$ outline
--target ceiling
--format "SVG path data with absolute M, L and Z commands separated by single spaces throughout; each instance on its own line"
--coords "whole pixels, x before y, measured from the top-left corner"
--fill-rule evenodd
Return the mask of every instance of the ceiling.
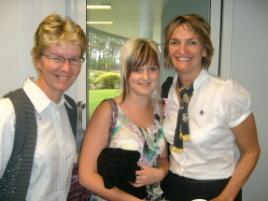
M 111 4 L 112 7 L 111 10 L 87 10 L 87 21 L 111 21 L 114 23 L 111 25 L 87 25 L 89 26 L 102 31 L 119 36 L 127 38 L 134 37 L 146 37 L 151 38 L 158 42 L 160 41 L 161 23 L 161 16 L 164 4 L 168 0 L 87 0 L 87 5 L 104 5 Z

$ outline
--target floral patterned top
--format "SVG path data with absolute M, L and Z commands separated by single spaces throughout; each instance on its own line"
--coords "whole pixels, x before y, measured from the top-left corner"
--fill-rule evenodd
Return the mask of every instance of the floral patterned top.
M 164 150 L 165 144 L 164 134 L 162 129 L 162 125 L 161 125 L 159 112 L 157 112 L 159 107 L 155 106 L 154 109 L 155 117 L 152 123 L 149 127 L 145 128 L 141 128 L 131 122 L 125 114 L 121 107 L 117 105 L 118 109 L 118 115 L 116 123 L 112 131 L 111 135 L 111 139 L 109 147 L 114 148 L 120 148 L 128 150 L 134 150 L 140 152 L 141 156 L 138 163 L 153 167 L 156 165 L 158 157 L 162 152 Z M 148 197 L 147 199 L 152 200 L 150 201 L 162 200 L 162 191 L 159 184 L 152 184 L 147 186 L 146 186 Z M 94 196 L 95 198 L 90 201 L 104 201 L 104 200 Z
M 152 124 L 146 128 L 141 128 L 137 126 L 129 120 L 122 109 L 118 105 L 118 116 L 116 124 L 112 131 L 111 141 L 109 147 L 116 148 L 121 148 L 123 149 L 139 151 L 141 155 L 139 162 L 142 164 L 147 165 L 152 167 L 156 165 L 157 159 L 163 150 L 165 145 L 164 134 L 160 122 L 159 118 L 159 114 L 155 113 L 155 117 Z

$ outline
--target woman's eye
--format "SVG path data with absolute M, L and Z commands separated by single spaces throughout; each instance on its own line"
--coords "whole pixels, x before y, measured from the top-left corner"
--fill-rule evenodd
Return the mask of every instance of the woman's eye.
M 176 40 L 171 40 L 169 44 L 172 45 L 178 45 L 180 43 Z
M 81 61 L 81 59 L 79 58 L 70 58 L 71 62 L 76 63 L 80 63 Z
M 133 67 L 133 72 L 142 72 L 144 70 L 142 68 L 138 67 L 134 68 Z
M 190 45 L 197 45 L 199 42 L 195 40 L 191 40 L 187 43 Z
M 65 59 L 62 57 L 53 56 L 52 58 L 51 56 L 51 60 L 55 61 L 53 62 L 59 62 L 57 63 L 64 62 Z
M 160 69 L 156 66 L 151 66 L 153 67 L 149 67 L 149 70 L 153 72 L 155 72 L 159 70 Z

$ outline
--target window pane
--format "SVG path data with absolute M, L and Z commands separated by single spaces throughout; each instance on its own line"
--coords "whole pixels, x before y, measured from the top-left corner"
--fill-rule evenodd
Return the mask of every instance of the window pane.
M 160 43 L 161 22 L 162 0 L 91 0 L 87 0 L 87 35 L 89 39 L 90 45 L 87 57 L 88 59 L 87 67 L 88 83 L 88 105 L 87 103 L 89 117 L 93 113 L 97 105 L 105 98 L 112 98 L 119 95 L 120 91 L 120 79 L 119 52 L 121 47 L 128 38 L 139 37 L 151 38 Z M 111 9 L 96 9 L 88 7 L 94 5 L 103 5 L 107 6 L 111 5 Z M 108 24 L 96 24 L 101 21 Z
M 88 86 L 89 92 L 89 116 L 93 113 L 96 107 L 103 99 L 108 98 L 112 98 L 119 95 L 120 91 L 120 80 L 119 57 L 119 52 L 122 45 L 126 39 L 118 36 L 109 34 L 109 33 L 98 30 L 92 27 L 88 27 L 88 31 L 87 32 L 90 44 L 90 47 L 88 53 L 88 75 L 89 82 Z
M 153 39 L 162 49 L 163 29 L 171 19 L 180 14 L 186 14 L 195 13 L 199 14 L 209 20 L 210 4 L 209 0 L 198 1 L 194 0 L 87 0 L 87 35 L 89 39 L 90 45 L 87 57 L 87 72 L 88 82 L 87 105 L 88 117 L 92 114 L 98 104 L 105 98 L 112 98 L 120 94 L 120 80 L 119 51 L 121 47 L 128 38 L 140 37 Z M 170 72 L 161 67 L 161 82 L 170 74 L 174 74 L 174 72 Z M 99 8 L 89 8 L 89 6 L 103 5 L 107 7 L 105 9 Z

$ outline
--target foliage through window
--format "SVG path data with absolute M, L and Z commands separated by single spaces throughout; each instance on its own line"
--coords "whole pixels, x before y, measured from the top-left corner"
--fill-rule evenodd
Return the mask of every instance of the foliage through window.
M 120 49 L 124 43 L 128 39 L 121 37 L 101 31 L 91 27 L 88 27 L 88 32 L 87 30 L 90 46 L 88 52 L 88 66 L 87 70 L 88 76 L 88 89 L 89 111 L 89 115 L 93 115 L 92 114 L 97 106 L 103 99 L 108 98 L 112 98 L 120 94 L 120 68 L 119 64 L 120 56 Z

